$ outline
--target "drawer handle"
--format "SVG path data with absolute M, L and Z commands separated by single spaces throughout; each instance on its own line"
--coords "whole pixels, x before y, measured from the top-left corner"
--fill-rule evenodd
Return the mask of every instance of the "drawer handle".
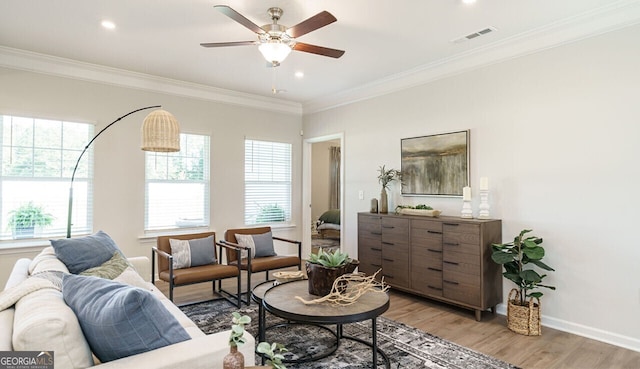
M 382 249 L 380 248 L 375 248 L 371 247 L 370 249 L 374 251 L 382 251 Z
M 381 265 L 377 264 L 370 264 L 373 266 L 377 268 L 381 268 Z
M 435 268 L 431 267 L 429 267 L 426 269 L 433 271 L 442 272 L 442 270 L 440 269 Z
M 433 289 L 438 291 L 442 291 L 442 288 L 430 285 L 428 285 L 428 288 Z
M 459 264 L 458 262 L 444 261 L 444 263 L 454 265 L 459 265 Z
M 440 232 L 428 230 L 427 233 L 434 234 L 442 234 L 442 232 Z
M 459 243 L 453 243 L 447 242 L 443 244 L 446 244 L 444 245 L 451 246 L 459 246 Z
M 392 274 L 384 274 L 383 272 L 383 276 L 387 278 L 392 278 L 392 279 L 394 278 Z
M 443 281 L 443 282 L 454 285 L 459 285 L 459 283 L 454 281 L 444 280 Z
M 438 253 L 442 253 L 442 250 L 431 249 L 427 249 L 428 251 Z
M 459 226 L 459 224 L 453 223 L 444 223 L 444 225 L 451 226 Z
M 394 244 L 395 243 L 388 242 L 384 242 L 383 240 L 382 244 L 389 245 L 393 246 Z
M 376 232 L 372 231 L 371 234 L 376 235 L 382 235 L 382 233 L 380 232 Z
M 394 259 L 384 258 L 383 259 L 384 261 L 393 262 L 394 262 Z
M 381 227 L 388 229 L 392 229 L 396 227 L 394 226 L 389 226 L 384 225 Z

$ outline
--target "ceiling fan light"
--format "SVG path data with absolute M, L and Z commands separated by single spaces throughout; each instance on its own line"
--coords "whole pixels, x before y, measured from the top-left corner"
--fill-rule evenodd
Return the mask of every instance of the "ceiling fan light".
M 262 54 L 266 61 L 272 63 L 280 63 L 288 56 L 291 51 L 291 47 L 286 44 L 277 41 L 275 42 L 271 42 L 263 43 L 259 46 L 259 50 Z

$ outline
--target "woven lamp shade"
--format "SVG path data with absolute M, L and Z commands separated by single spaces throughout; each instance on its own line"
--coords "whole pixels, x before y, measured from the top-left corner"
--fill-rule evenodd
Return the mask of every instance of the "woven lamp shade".
M 180 127 L 175 117 L 170 113 L 164 110 L 160 109 L 152 112 L 145 117 L 142 127 L 142 142 L 141 149 L 145 151 L 164 152 L 175 152 L 180 151 Z

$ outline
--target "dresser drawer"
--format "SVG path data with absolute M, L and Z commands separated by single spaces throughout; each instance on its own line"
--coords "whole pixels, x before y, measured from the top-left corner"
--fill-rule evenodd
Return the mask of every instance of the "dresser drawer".
M 479 235 L 480 225 L 476 224 L 455 223 L 451 222 L 444 222 L 443 225 L 443 232 L 447 233 L 451 232 L 467 234 L 474 234 Z
M 445 279 L 443 282 L 443 292 L 442 296 L 449 299 L 454 300 L 461 303 L 465 303 L 474 306 L 481 305 L 481 299 L 480 288 L 475 285 L 471 285 L 459 282 L 453 282 Z
M 382 239 L 384 242 L 397 243 L 401 243 L 408 244 L 409 238 L 409 222 L 407 219 L 389 218 L 384 217 L 382 220 L 381 225 Z
M 442 296 L 443 289 L 442 282 L 442 272 L 429 269 L 412 269 L 411 288 L 425 294 L 437 296 Z
M 359 234 L 368 234 L 380 236 L 381 234 L 381 226 L 379 220 L 377 223 L 369 222 L 364 222 L 360 223 L 358 228 Z
M 441 269 L 442 265 L 443 257 L 442 251 L 434 249 L 428 248 L 419 248 L 411 247 L 411 260 L 412 266 L 419 267 L 436 267 Z
M 420 231 L 425 233 L 431 231 L 430 233 L 441 234 L 443 230 L 442 222 L 438 221 L 429 220 L 425 220 L 411 219 L 411 225 L 412 231 L 415 230 Z
M 480 255 L 480 246 L 477 244 L 473 244 L 454 242 L 450 242 L 452 241 L 447 242 L 443 241 L 443 252 L 445 255 L 452 252 L 457 253 L 463 253 L 470 254 L 478 256 Z
M 448 271 L 456 273 L 460 273 L 470 275 L 476 278 L 480 278 L 480 268 L 479 257 L 474 255 L 467 254 L 461 253 L 448 253 L 443 256 L 442 268 L 444 271 Z
M 450 282 L 450 284 L 458 284 L 472 286 L 476 287 L 476 288 L 480 286 L 480 275 L 473 275 L 456 271 L 450 269 L 446 263 L 443 263 L 443 273 L 442 271 L 443 278 L 443 282 Z

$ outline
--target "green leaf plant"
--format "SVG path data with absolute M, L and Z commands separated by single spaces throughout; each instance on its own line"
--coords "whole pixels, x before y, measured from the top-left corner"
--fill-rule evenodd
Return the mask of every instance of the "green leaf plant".
M 232 325 L 231 332 L 229 340 L 229 345 L 232 347 L 237 347 L 241 346 L 247 342 L 243 336 L 244 330 L 244 326 L 251 322 L 251 318 L 247 315 L 242 316 L 237 312 L 232 312 Z
M 518 288 L 520 298 L 519 305 L 526 305 L 526 298 L 535 298 L 539 300 L 543 293 L 535 290 L 541 287 L 555 290 L 556 288 L 542 283 L 542 281 L 547 275 L 538 273 L 534 268 L 535 266 L 547 271 L 554 271 L 554 269 L 541 261 L 545 255 L 545 250 L 541 245 L 544 239 L 534 236 L 524 236 L 528 233 L 533 231 L 526 229 L 521 231 L 519 235 L 515 237 L 513 242 L 498 244 L 492 244 L 492 260 L 495 262 L 504 266 L 503 276 L 516 284 Z
M 320 248 L 316 254 L 312 253 L 309 257 L 308 262 L 315 264 L 319 264 L 325 267 L 330 268 L 336 268 L 350 263 L 351 261 L 347 253 L 343 253 L 339 250 L 331 252 L 327 252 Z
M 282 362 L 285 356 L 281 353 L 288 351 L 282 344 L 276 343 L 270 344 L 267 342 L 260 342 L 257 347 L 258 353 L 264 354 L 268 359 L 266 363 L 275 369 L 287 369 L 285 365 Z

